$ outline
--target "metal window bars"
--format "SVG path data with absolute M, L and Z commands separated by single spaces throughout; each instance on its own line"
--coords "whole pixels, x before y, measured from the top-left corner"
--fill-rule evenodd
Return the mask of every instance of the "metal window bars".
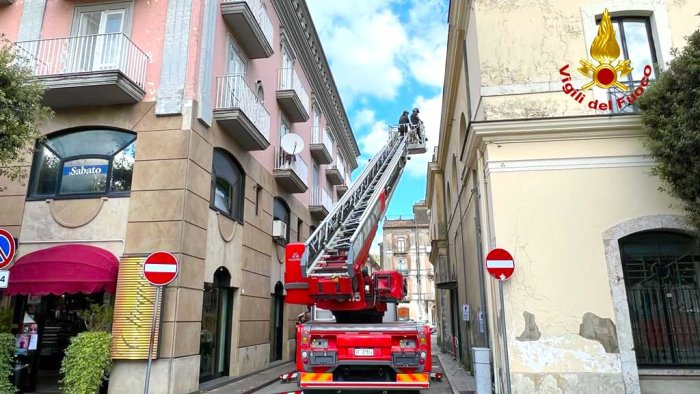
M 308 186 L 308 166 L 300 155 L 290 155 L 283 151 L 280 147 L 275 147 L 275 165 L 274 169 L 281 170 L 291 170 L 300 177 L 304 184 Z

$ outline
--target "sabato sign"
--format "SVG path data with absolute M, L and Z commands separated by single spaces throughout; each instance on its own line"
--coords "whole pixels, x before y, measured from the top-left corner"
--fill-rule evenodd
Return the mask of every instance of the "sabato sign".
M 102 174 L 106 173 L 107 169 L 107 165 L 100 165 L 98 166 L 75 166 L 65 167 L 63 173 L 64 176 L 77 175 L 95 175 Z
M 634 90 L 630 91 L 627 85 L 622 83 L 617 79 L 627 77 L 633 70 L 629 59 L 622 59 L 613 65 L 614 61 L 620 56 L 620 46 L 617 41 L 615 33 L 608 10 L 605 9 L 595 38 L 590 49 L 590 56 L 597 61 L 597 65 L 585 59 L 580 60 L 581 65 L 578 69 L 579 73 L 592 80 L 578 89 L 573 86 L 568 64 L 559 69 L 563 84 L 562 88 L 563 92 L 579 103 L 586 105 L 592 109 L 604 111 L 612 111 L 614 105 L 619 109 L 632 104 L 643 94 L 650 81 L 653 70 L 650 64 L 643 67 L 644 76 Z M 594 85 L 604 90 L 616 89 L 622 94 L 614 100 L 602 101 L 595 99 L 587 99 L 585 92 L 591 89 Z

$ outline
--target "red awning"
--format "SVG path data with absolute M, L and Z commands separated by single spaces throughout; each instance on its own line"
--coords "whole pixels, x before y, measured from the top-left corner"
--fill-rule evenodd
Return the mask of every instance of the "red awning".
M 77 244 L 71 244 L 52 247 L 36 251 L 19 258 L 10 269 L 9 284 L 4 294 L 13 295 L 39 295 L 56 294 L 54 295 L 81 293 L 89 294 L 104 291 L 111 293 L 115 293 L 119 263 L 118 259 L 109 251 L 93 246 Z

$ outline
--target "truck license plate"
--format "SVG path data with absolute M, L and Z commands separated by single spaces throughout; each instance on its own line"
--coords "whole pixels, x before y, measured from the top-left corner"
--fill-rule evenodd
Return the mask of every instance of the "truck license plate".
M 355 356 L 372 356 L 375 354 L 374 353 L 373 349 L 369 348 L 370 349 L 364 348 L 357 348 L 359 349 L 355 349 L 354 352 Z

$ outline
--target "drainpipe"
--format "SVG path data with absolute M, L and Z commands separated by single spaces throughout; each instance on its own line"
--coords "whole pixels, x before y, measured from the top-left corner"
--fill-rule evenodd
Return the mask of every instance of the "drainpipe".
M 487 311 L 485 305 L 486 293 L 485 295 L 484 270 L 484 257 L 481 233 L 481 215 L 480 211 L 481 205 L 481 197 L 477 179 L 477 171 L 471 168 L 473 187 L 472 191 L 475 196 L 475 225 L 477 257 L 479 272 L 480 305 L 480 312 L 484 316 L 477 316 L 479 327 L 480 330 L 482 323 L 484 327 L 485 343 L 487 347 L 489 343 L 489 331 L 487 323 L 488 319 Z

